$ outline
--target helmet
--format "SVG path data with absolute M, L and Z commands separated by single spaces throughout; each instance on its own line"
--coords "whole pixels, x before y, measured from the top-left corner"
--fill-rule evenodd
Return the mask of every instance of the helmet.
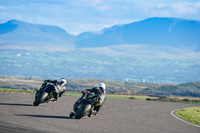
M 65 84 L 67 83 L 67 80 L 64 78 L 62 78 L 59 80 Z
M 100 87 L 103 88 L 104 92 L 106 90 L 106 86 L 105 83 L 99 83 L 98 85 L 99 89 Z

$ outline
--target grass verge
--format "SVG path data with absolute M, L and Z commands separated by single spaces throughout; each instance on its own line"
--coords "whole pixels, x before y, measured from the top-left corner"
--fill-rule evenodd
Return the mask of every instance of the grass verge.
M 25 93 L 35 93 L 37 91 L 29 90 L 22 90 L 14 89 L 10 89 L 0 88 L 0 92 L 12 92 Z
M 108 93 L 107 98 L 114 99 L 124 99 L 135 100 L 152 101 L 170 102 L 172 102 L 186 103 L 193 104 L 200 104 L 200 98 L 196 98 L 188 97 L 190 98 L 183 97 L 179 97 L 163 96 L 158 96 L 160 97 L 153 96 L 137 95 L 121 95 L 109 94 Z M 32 90 L 28 90 L 12 89 L 8 89 L 0 88 L 0 92 L 2 91 L 6 92 L 10 92 L 25 93 L 34 93 L 37 91 Z M 80 92 L 71 92 L 67 91 L 64 95 L 69 96 L 79 96 L 80 98 L 81 94 Z
M 124 99 L 139 100 L 144 100 L 145 102 L 146 99 L 152 97 L 150 98 L 155 98 L 157 97 L 146 96 L 132 95 L 119 95 L 111 94 L 107 94 L 107 98 L 114 99 Z M 66 93 L 65 94 L 65 95 L 74 96 L 81 96 L 81 93 L 79 92 L 68 92 Z
M 193 107 L 189 108 L 184 108 L 175 112 L 175 115 L 182 119 L 186 121 L 200 126 L 200 107 Z
M 145 99 L 150 98 L 150 96 L 144 96 L 130 95 L 120 95 L 108 94 L 107 97 L 111 99 L 124 99 L 139 100 L 147 100 Z M 34 93 L 37 91 L 29 90 L 22 90 L 12 89 L 8 89 L 0 88 L 0 92 L 2 91 L 7 92 L 11 92 L 26 93 Z M 68 93 L 64 93 L 64 95 L 69 96 L 81 96 L 81 93 L 79 92 L 66 92 Z M 152 96 L 151 98 L 153 98 Z
M 138 100 L 144 100 L 144 102 L 147 98 L 151 98 L 149 97 L 151 96 L 136 95 L 120 95 L 108 94 L 107 97 L 113 99 L 125 99 Z M 150 97 L 152 98 L 156 98 L 157 97 Z

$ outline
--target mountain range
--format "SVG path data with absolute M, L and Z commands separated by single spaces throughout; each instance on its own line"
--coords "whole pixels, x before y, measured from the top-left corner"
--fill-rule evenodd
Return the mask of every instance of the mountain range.
M 178 48 L 187 48 L 194 49 L 199 52 L 200 48 L 200 21 L 188 20 L 181 19 L 175 18 L 150 18 L 145 20 L 123 25 L 116 25 L 109 28 L 106 28 L 101 31 L 95 32 L 85 32 L 75 36 L 68 33 L 64 30 L 56 26 L 52 26 L 33 24 L 28 23 L 16 20 L 11 20 L 3 24 L 0 24 L 0 46 L 6 45 L 11 47 L 11 45 L 16 47 L 21 46 L 25 48 L 30 47 L 36 48 L 44 46 L 51 47 L 59 47 L 62 49 L 71 49 L 75 47 L 79 48 L 98 47 L 105 47 L 115 45 L 139 44 L 164 46 L 168 46 Z
M 80 40 L 74 43 L 79 47 L 98 47 L 114 45 L 125 44 L 148 44 L 153 45 L 170 46 L 180 48 L 193 48 L 197 50 L 200 50 L 200 21 L 196 21 L 186 20 L 174 18 L 151 18 L 145 20 L 128 24 L 122 25 L 117 25 L 110 28 L 103 29 L 101 32 L 97 33 L 93 33 L 89 32 L 81 33 L 78 37 Z
M 73 79 L 100 79 L 109 80 L 128 81 L 162 83 L 179 83 L 193 81 L 200 81 L 200 21 L 179 19 L 177 18 L 151 18 L 129 24 L 117 25 L 96 32 L 85 32 L 75 36 L 56 26 L 33 24 L 24 22 L 17 20 L 11 20 L 0 25 L 0 76 L 7 76 L 34 77 L 43 79 L 50 78 L 56 78 L 65 77 Z

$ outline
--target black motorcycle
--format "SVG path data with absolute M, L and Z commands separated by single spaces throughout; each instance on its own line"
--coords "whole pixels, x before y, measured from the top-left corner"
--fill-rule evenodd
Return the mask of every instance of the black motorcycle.
M 37 106 L 42 103 L 48 103 L 51 99 L 52 101 L 55 100 L 53 94 L 54 92 L 55 94 L 55 87 L 53 87 L 47 84 L 47 88 L 46 86 L 45 88 L 43 84 L 40 89 L 39 91 L 38 89 L 35 95 L 35 101 L 33 103 L 34 106 Z
M 74 117 L 73 116 L 77 119 L 79 119 L 86 116 L 90 117 L 92 114 L 96 114 L 95 113 L 94 109 L 93 111 L 94 107 L 94 106 L 98 106 L 100 103 L 99 104 L 100 100 L 100 97 L 96 95 L 94 93 L 90 93 L 86 94 L 85 95 L 83 94 L 75 103 L 73 107 L 74 112 L 73 110 L 69 115 L 70 117 Z

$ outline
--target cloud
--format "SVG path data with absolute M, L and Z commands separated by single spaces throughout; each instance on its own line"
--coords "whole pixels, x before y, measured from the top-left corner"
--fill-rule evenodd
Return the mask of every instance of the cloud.
M 71 5 L 77 7 L 81 7 L 82 9 L 85 8 L 85 10 L 90 9 L 90 10 L 105 11 L 109 9 L 110 7 L 111 6 L 107 5 L 105 1 L 101 0 L 91 0 L 93 1 L 89 0 L 77 0 L 79 1 L 74 1 L 70 3 Z
M 0 6 L 0 9 L 4 9 L 3 10 L 7 8 L 3 6 Z
M 99 10 L 102 11 L 107 11 L 110 7 L 107 5 L 103 5 L 96 8 Z
M 65 4 L 69 4 L 69 5 L 77 7 L 77 6 L 81 7 L 85 7 L 89 8 L 94 7 L 92 8 L 98 7 L 98 6 L 103 4 L 103 0 L 75 0 L 77 1 L 73 1 L 67 2 L 69 1 L 64 2 Z
M 175 3 L 171 5 L 171 7 L 173 11 L 174 12 L 180 14 L 194 14 L 200 11 L 200 2 L 195 3 L 185 2 L 178 2 L 180 3 Z
M 197 14 L 200 14 L 200 7 L 200 2 L 177 2 L 175 3 L 164 3 L 166 4 L 160 3 L 154 4 L 142 7 L 143 9 L 144 7 L 144 14 L 147 14 L 148 17 L 173 17 L 186 18 L 192 19 L 190 18 L 196 19 L 200 19 L 200 15 L 197 18 Z
M 188 19 L 200 20 L 200 2 L 194 2 L 195 0 L 191 0 L 192 2 L 182 2 L 182 0 L 169 0 L 170 1 L 162 0 L 153 0 L 149 1 L 143 0 L 140 1 L 136 0 L 80 0 L 73 1 L 59 0 L 47 0 L 43 1 L 35 0 L 20 0 L 16 1 L 10 0 L 0 0 L 0 22 L 4 22 L 12 19 L 16 19 L 27 22 L 39 24 L 54 25 L 63 28 L 68 32 L 72 34 L 76 34 L 80 33 L 84 31 L 95 31 L 100 30 L 106 27 L 110 27 L 114 25 L 131 23 L 137 21 L 152 17 L 176 17 Z

